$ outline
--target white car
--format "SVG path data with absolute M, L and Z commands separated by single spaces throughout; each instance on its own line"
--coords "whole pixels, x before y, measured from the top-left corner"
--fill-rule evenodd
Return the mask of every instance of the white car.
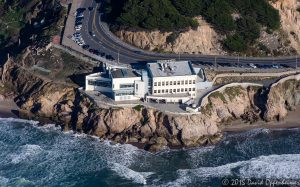
M 82 28 L 82 26 L 75 26 L 75 30 L 78 31 L 80 31 Z
M 81 18 L 84 17 L 83 13 L 76 13 L 75 17 L 77 18 Z
M 257 67 L 255 64 L 251 63 L 249 65 L 251 68 L 256 69 Z

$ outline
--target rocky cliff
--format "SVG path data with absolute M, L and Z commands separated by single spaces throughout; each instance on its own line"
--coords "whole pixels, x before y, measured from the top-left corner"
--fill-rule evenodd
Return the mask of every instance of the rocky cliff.
M 156 110 L 142 107 L 126 108 L 114 108 L 106 109 L 100 108 L 90 99 L 78 90 L 66 85 L 60 85 L 34 76 L 29 72 L 16 64 L 12 60 L 8 60 L 3 69 L 1 81 L 3 85 L 11 86 L 16 94 L 18 95 L 15 100 L 22 110 L 30 116 L 48 118 L 62 125 L 65 130 L 73 130 L 77 132 L 95 135 L 104 139 L 109 139 L 117 142 L 130 143 L 141 145 L 146 149 L 153 151 L 158 150 L 165 146 L 178 147 L 188 147 L 216 143 L 222 136 L 220 127 L 230 121 L 237 119 L 242 119 L 248 122 L 253 122 L 263 117 L 267 120 L 281 119 L 286 115 L 286 111 L 292 109 L 295 105 L 299 104 L 299 81 L 295 79 L 290 79 L 274 86 L 269 90 L 253 86 L 244 87 L 238 86 L 227 88 L 221 92 L 215 92 L 208 97 L 208 102 L 202 108 L 202 114 L 179 115 L 171 114 Z M 280 118 L 276 117 L 280 114 Z
M 162 51 L 180 53 L 210 54 L 226 54 L 222 49 L 220 42 L 221 36 L 215 32 L 211 25 L 210 25 L 201 17 L 197 17 L 196 19 L 200 25 L 195 29 L 191 29 L 187 31 L 175 33 L 175 32 L 145 31 L 130 31 L 120 30 L 115 34 L 124 41 L 140 48 L 152 51 Z
M 292 47 L 299 53 L 300 53 L 300 12 L 297 10 L 300 6 L 300 1 L 298 0 L 278 0 L 273 3 L 274 7 L 279 10 L 281 18 L 281 25 L 283 30 L 287 35 Z
M 122 40 L 139 48 L 152 51 L 180 53 L 199 54 L 209 54 L 214 55 L 227 54 L 222 48 L 221 42 L 225 37 L 221 34 L 216 32 L 214 28 L 209 24 L 200 16 L 195 18 L 198 21 L 199 25 L 196 29 L 190 29 L 186 31 L 176 32 L 146 31 L 139 31 L 121 30 L 114 33 Z M 294 49 L 300 54 L 300 12 L 296 10 L 300 5 L 299 0 L 277 0 L 275 1 L 270 1 L 273 7 L 279 10 L 281 21 L 281 32 L 276 32 L 273 34 L 268 34 L 263 30 L 259 39 L 260 43 L 267 47 L 266 53 L 270 50 L 279 51 L 281 55 L 289 55 L 294 53 Z

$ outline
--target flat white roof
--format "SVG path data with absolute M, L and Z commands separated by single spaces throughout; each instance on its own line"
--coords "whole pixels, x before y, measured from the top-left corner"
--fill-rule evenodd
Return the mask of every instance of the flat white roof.
M 190 62 L 186 61 L 157 61 L 159 62 L 152 63 L 148 63 L 147 66 L 148 70 L 149 70 L 152 77 L 160 77 L 179 76 L 184 76 L 195 75 L 195 72 Z

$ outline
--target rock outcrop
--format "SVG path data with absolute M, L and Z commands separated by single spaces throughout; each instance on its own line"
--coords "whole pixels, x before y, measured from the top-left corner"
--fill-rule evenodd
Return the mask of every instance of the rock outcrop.
M 291 43 L 291 45 L 299 54 L 300 52 L 300 12 L 296 10 L 300 7 L 300 1 L 298 0 L 278 0 L 273 3 L 274 8 L 278 9 L 281 17 L 281 24 L 283 31 L 285 31 L 288 37 L 288 39 Z
M 162 51 L 178 53 L 212 54 L 226 54 L 222 49 L 220 42 L 221 36 L 215 32 L 213 28 L 201 17 L 197 17 L 196 19 L 200 25 L 195 29 L 190 29 L 187 31 L 180 32 L 178 33 L 154 31 L 129 31 L 121 30 L 115 33 L 120 39 L 128 43 L 143 49 L 153 51 Z
M 189 29 L 185 31 L 177 32 L 162 32 L 157 30 L 155 31 L 134 31 L 126 29 L 120 30 L 115 33 L 120 39 L 139 48 L 151 51 L 179 53 L 198 54 L 204 54 L 217 55 L 226 54 L 222 47 L 221 42 L 225 36 L 216 32 L 214 28 L 209 24 L 200 16 L 195 18 L 198 21 L 199 25 L 196 29 Z M 273 34 L 267 34 L 263 28 L 259 41 L 269 48 L 265 51 L 268 55 L 268 50 L 275 51 L 281 55 L 287 55 L 294 54 L 295 50 L 300 54 L 300 14 L 299 10 L 300 4 L 299 0 L 278 0 L 274 1 L 269 1 L 274 8 L 278 9 L 281 19 L 281 29 Z
M 208 97 L 208 102 L 202 108 L 202 114 L 178 115 L 166 113 L 155 109 L 135 107 L 106 109 L 98 107 L 92 100 L 75 88 L 47 81 L 33 75 L 29 72 L 16 64 L 12 60 L 8 60 L 4 67 L 1 79 L 2 84 L 9 85 L 14 88 L 14 92 L 18 95 L 15 99 L 21 109 L 33 115 L 37 119 L 36 117 L 48 118 L 63 126 L 65 130 L 72 130 L 76 132 L 94 135 L 104 139 L 109 139 L 117 142 L 138 144 L 151 151 L 156 151 L 166 146 L 177 147 L 189 147 L 217 143 L 222 136 L 220 127 L 230 121 L 238 119 L 242 119 L 247 122 L 254 122 L 262 117 L 267 121 L 284 118 L 287 112 L 300 102 L 299 80 L 294 77 L 272 86 L 268 93 L 267 89 L 252 86 L 244 87 L 239 86 L 229 87 L 221 92 L 215 92 Z
M 266 107 L 264 115 L 264 119 L 267 121 L 282 120 L 287 116 L 289 110 L 294 110 L 296 106 L 300 104 L 300 75 L 295 75 L 297 76 L 291 76 L 283 79 L 277 83 L 272 85 L 270 90 L 268 94 L 268 98 L 266 102 Z

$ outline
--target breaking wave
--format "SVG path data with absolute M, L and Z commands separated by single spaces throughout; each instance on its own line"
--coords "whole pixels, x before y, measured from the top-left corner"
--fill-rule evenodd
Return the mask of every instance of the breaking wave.
M 227 134 L 219 145 L 192 149 L 176 150 L 170 150 L 156 154 L 152 154 L 130 145 L 113 144 L 109 141 L 103 141 L 98 138 L 71 132 L 62 132 L 59 126 L 51 124 L 40 127 L 37 122 L 15 119 L 6 119 L 0 118 L 0 186 L 113 186 L 117 185 L 132 186 L 146 185 L 151 186 L 177 186 L 188 185 L 217 186 L 220 179 L 224 177 L 273 178 L 300 179 L 300 130 L 275 130 L 257 129 L 242 133 Z

